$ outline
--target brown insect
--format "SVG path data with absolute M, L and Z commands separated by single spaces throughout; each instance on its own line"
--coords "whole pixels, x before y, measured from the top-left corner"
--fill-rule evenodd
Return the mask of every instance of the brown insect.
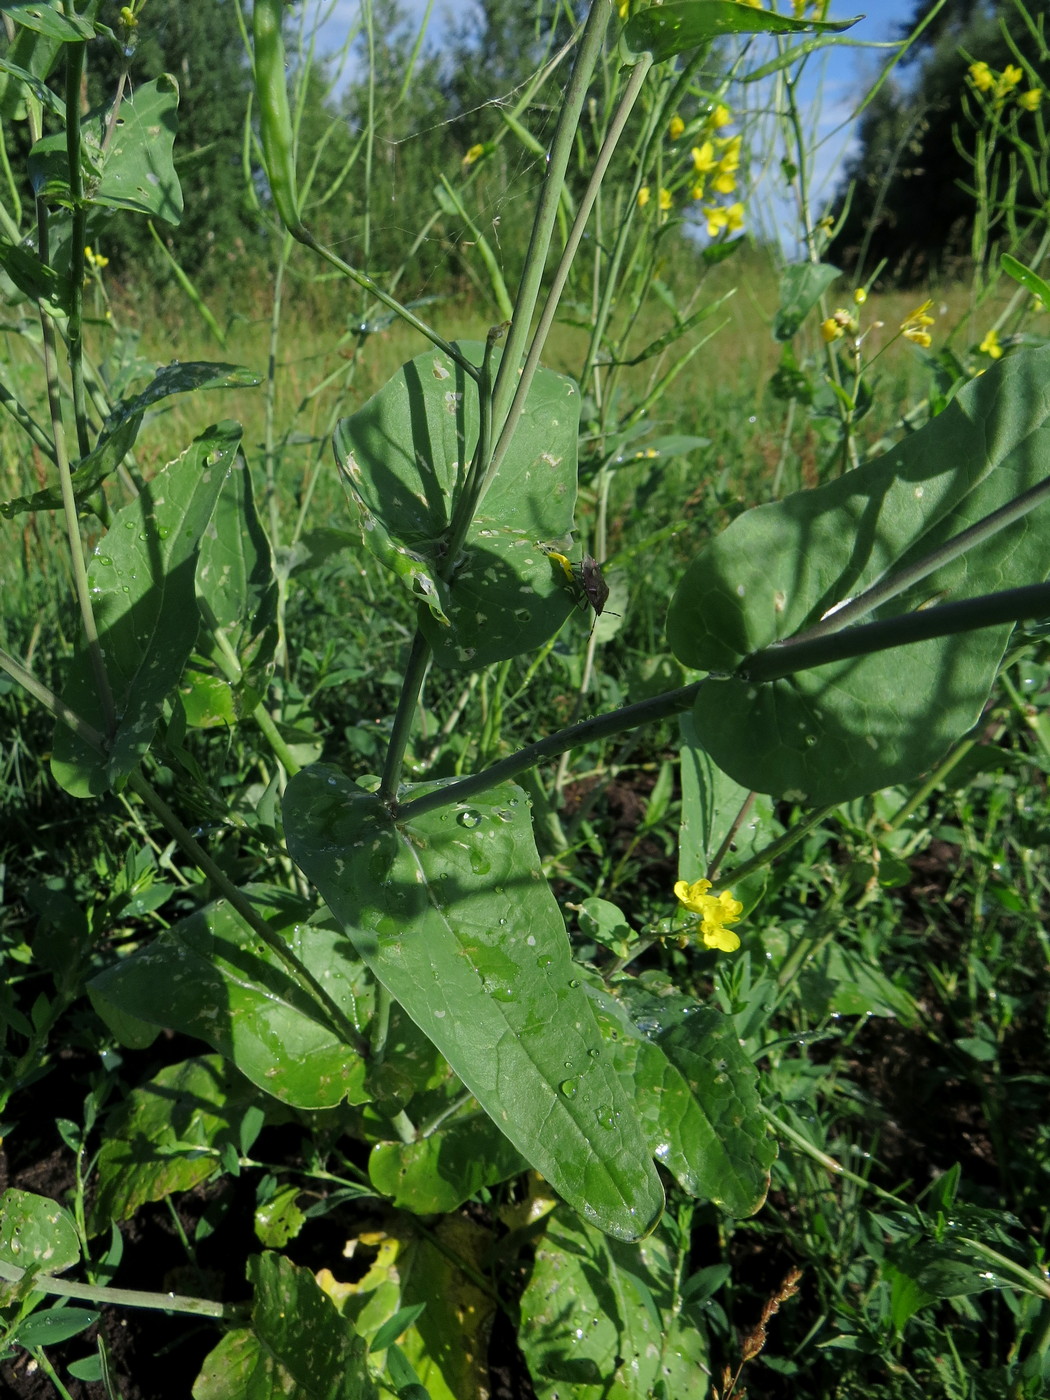
M 563 554 L 553 549 L 542 546 L 554 566 L 560 567 L 582 607 L 589 605 L 597 617 L 602 614 L 610 594 L 610 590 L 597 561 L 591 555 L 585 555 L 580 564 L 574 564 Z

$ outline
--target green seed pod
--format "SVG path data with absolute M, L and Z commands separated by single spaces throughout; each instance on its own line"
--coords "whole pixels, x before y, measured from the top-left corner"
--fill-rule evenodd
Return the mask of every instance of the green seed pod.
M 294 132 L 288 98 L 285 65 L 285 51 L 282 32 L 283 0 L 255 0 L 252 11 L 253 55 L 253 72 L 260 119 L 260 129 L 266 174 L 277 211 L 282 221 L 293 234 L 301 226 L 297 197 Z

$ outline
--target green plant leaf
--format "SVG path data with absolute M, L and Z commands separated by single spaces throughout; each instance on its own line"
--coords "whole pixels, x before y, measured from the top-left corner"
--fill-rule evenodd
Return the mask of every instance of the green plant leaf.
M 699 1311 L 682 1308 L 676 1296 L 675 1257 L 662 1228 L 636 1246 L 624 1246 L 558 1208 L 549 1218 L 545 1234 L 538 1247 L 532 1274 L 521 1300 L 521 1324 L 518 1337 L 540 1400 L 571 1396 L 573 1400 L 646 1400 L 660 1392 L 677 1400 L 705 1400 L 711 1392 L 707 1339 Z
M 255 1290 L 251 1328 L 232 1331 L 211 1351 L 193 1388 L 193 1400 L 378 1400 L 378 1391 L 369 1374 L 366 1341 L 346 1318 L 341 1317 L 307 1268 L 299 1268 L 286 1259 L 270 1252 L 249 1258 L 248 1273 Z
M 600 1033 L 573 964 L 562 917 L 539 867 L 525 793 L 507 783 L 475 800 L 396 825 L 376 796 L 363 791 L 334 769 L 318 766 L 301 771 L 289 784 L 284 801 L 284 824 L 290 852 L 321 894 L 374 974 L 439 1048 L 461 1079 L 519 1151 L 563 1196 L 598 1227 L 623 1238 L 640 1238 L 662 1211 L 662 1191 L 631 1103 L 600 1046 Z
M 85 204 L 144 214 L 177 225 L 181 220 L 183 205 L 181 189 L 173 162 L 173 146 L 177 128 L 178 86 L 173 76 L 165 75 L 136 87 L 120 104 L 120 121 L 110 130 L 111 105 L 107 103 L 88 114 L 81 122 L 81 158 Z M 34 193 L 48 201 L 72 208 L 75 203 L 70 186 L 66 133 L 60 132 L 37 141 L 29 154 L 27 167 Z
M 38 1273 L 58 1274 L 80 1260 L 79 1236 L 72 1216 L 54 1200 L 25 1191 L 9 1188 L 0 1197 L 0 1259 L 19 1268 Z
M 741 1218 L 754 1214 L 764 1202 L 776 1149 L 760 1110 L 756 1070 L 742 1047 L 732 1020 L 677 993 L 655 996 L 636 983 L 622 983 L 617 998 L 600 988 L 589 988 L 607 1044 L 638 1111 L 652 1151 L 690 1195 L 715 1202 L 728 1213 Z
M 353 416 L 339 422 L 333 442 L 347 492 L 361 519 L 365 544 L 426 607 L 420 621 L 440 665 L 472 669 L 537 648 L 553 634 L 572 610 L 572 603 L 539 545 L 563 538 L 572 527 L 576 485 L 579 392 L 571 380 L 543 369 L 537 374 L 508 453 L 471 526 L 461 559 L 457 560 L 451 582 L 443 582 L 445 536 L 479 435 L 478 387 L 460 366 L 436 349 L 409 362 Z M 484 349 L 480 342 L 464 342 L 458 349 L 480 365 Z
M 239 1151 L 241 1119 L 262 1099 L 258 1091 L 233 1072 L 219 1056 L 204 1056 L 164 1067 L 151 1081 L 132 1091 L 108 1123 L 97 1161 L 97 1183 L 90 1228 L 93 1234 L 132 1216 L 141 1205 L 196 1186 L 214 1174 L 222 1148 L 228 1145 Z
M 364 1062 L 319 1017 L 314 1002 L 293 982 L 284 964 L 265 946 L 226 902 L 217 902 L 179 922 L 154 941 L 93 978 L 87 987 L 94 1007 L 118 1035 L 125 1014 L 199 1037 L 235 1064 L 250 1081 L 282 1101 L 304 1108 L 332 1107 L 346 1097 L 357 1103 L 367 1101 Z M 283 892 L 248 888 L 245 892 L 305 966 L 322 981 L 333 1000 L 359 1028 L 363 991 L 360 972 L 341 933 L 308 923 L 302 902 Z
M 493 1185 L 527 1169 L 528 1163 L 488 1115 L 475 1112 L 455 1118 L 437 1131 L 409 1143 L 385 1142 L 374 1147 L 369 1158 L 369 1176 L 377 1191 L 390 1198 L 394 1206 L 421 1215 L 452 1212 L 483 1187 Z
M 1000 263 L 1004 271 L 1012 278 L 1029 291 L 1042 302 L 1044 309 L 1050 310 L 1050 284 L 1024 264 L 1009 254 L 1003 253 L 1000 258 Z
M 96 27 L 89 19 L 73 14 L 62 13 L 48 0 L 5 0 L 2 9 L 4 14 L 16 24 L 27 29 L 64 43 L 81 42 L 95 37 Z
M 104 424 L 95 448 L 77 464 L 72 474 L 74 496 L 80 506 L 118 466 L 134 445 L 145 411 L 155 403 L 170 395 L 208 389 L 255 387 L 259 382 L 259 376 L 241 367 L 219 363 L 194 362 L 183 364 L 176 363 L 160 368 L 146 389 L 132 398 L 116 404 Z M 60 510 L 64 504 L 59 486 L 51 486 L 26 497 L 17 497 L 0 504 L 0 514 L 8 518 L 27 511 Z
M 781 275 L 779 307 L 774 318 L 773 329 L 774 340 L 787 341 L 793 337 L 826 290 L 841 274 L 841 270 L 829 264 L 805 262 L 787 266 Z
M 624 27 L 623 36 L 629 49 L 635 53 L 650 52 L 657 63 L 723 35 L 738 33 L 789 33 L 818 31 L 831 32 L 844 30 L 857 23 L 861 16 L 846 20 L 820 21 L 787 17 L 734 0 L 680 0 L 676 3 L 650 6 L 634 14 Z
M 11 1340 L 26 1348 L 54 1346 L 71 1339 L 95 1324 L 99 1318 L 99 1313 L 78 1307 L 57 1307 L 31 1314 L 20 1324 Z
M 254 1223 L 256 1236 L 265 1247 L 280 1249 L 299 1234 L 307 1218 L 297 1202 L 302 1193 L 298 1186 L 292 1185 L 281 1189 L 270 1199 L 256 1209 Z
M 180 690 L 188 724 L 200 727 L 233 724 L 256 707 L 266 686 L 278 639 L 277 607 L 278 587 L 270 544 L 255 507 L 250 472 L 239 458 L 220 493 L 211 527 L 201 540 L 196 573 L 196 592 L 205 622 L 198 639 L 198 650 L 185 673 Z M 240 664 L 240 678 L 233 679 L 226 672 L 230 655 Z
M 162 707 L 176 686 L 197 636 L 199 617 L 194 590 L 194 569 L 198 545 L 240 443 L 241 425 L 229 422 L 211 427 L 113 517 L 109 531 L 96 548 L 88 566 L 88 587 L 118 724 L 106 754 L 99 753 L 60 722 L 57 726 L 51 766 L 55 780 L 73 795 L 87 798 L 121 786 L 149 749 Z M 87 647 L 82 641 L 69 669 L 62 699 L 83 719 L 105 734 L 106 721 Z
M 886 455 L 825 485 L 743 513 L 689 567 L 671 603 L 667 632 L 674 654 L 688 667 L 733 673 L 746 655 L 817 622 L 838 604 L 907 566 L 1043 480 L 1050 460 L 1050 403 L 1044 391 L 1050 369 L 1050 347 L 1014 354 L 962 389 L 946 410 Z M 740 677 L 713 681 L 702 689 L 693 713 L 698 741 L 725 772 L 746 787 L 815 804 L 838 802 L 912 778 L 930 767 L 978 721 L 1012 628 L 1000 626 L 827 665 L 760 686 Z M 1043 580 L 1050 566 L 1045 544 L 1050 511 L 1045 504 L 908 588 L 869 616 L 875 619 L 906 613 L 934 599 L 955 600 Z

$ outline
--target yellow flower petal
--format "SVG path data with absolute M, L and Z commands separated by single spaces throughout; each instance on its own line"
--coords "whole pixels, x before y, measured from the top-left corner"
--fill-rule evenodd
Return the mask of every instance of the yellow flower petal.
M 985 335 L 979 346 L 979 351 L 996 360 L 1002 357 L 1003 351 L 996 329 L 992 328 Z
M 682 134 L 685 128 L 685 124 L 682 118 L 676 113 L 671 118 L 668 125 L 668 133 L 671 140 L 676 141 Z

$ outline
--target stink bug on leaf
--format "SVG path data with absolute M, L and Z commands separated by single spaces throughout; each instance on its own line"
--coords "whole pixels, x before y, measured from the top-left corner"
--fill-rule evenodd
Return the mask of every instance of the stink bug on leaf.
M 573 591 L 579 605 L 585 608 L 589 605 L 597 616 L 601 615 L 608 599 L 610 591 L 597 560 L 586 554 L 580 564 L 574 564 L 563 554 L 547 546 L 541 546 L 555 568 L 560 569 Z

